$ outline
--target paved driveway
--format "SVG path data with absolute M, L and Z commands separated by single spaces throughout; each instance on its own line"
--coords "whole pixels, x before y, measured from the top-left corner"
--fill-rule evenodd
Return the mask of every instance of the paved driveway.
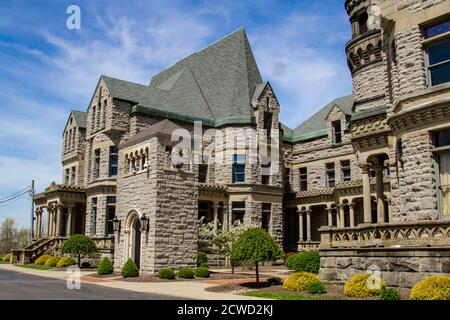
M 170 296 L 151 293 L 143 293 L 120 289 L 111 288 L 92 284 L 81 284 L 81 289 L 68 290 L 66 285 L 66 281 L 44 277 L 37 276 L 8 270 L 0 269 L 0 300 L 16 299 L 31 300 L 92 300 L 96 299 L 103 300 L 117 300 L 121 299 L 128 300 L 170 300 L 179 298 Z

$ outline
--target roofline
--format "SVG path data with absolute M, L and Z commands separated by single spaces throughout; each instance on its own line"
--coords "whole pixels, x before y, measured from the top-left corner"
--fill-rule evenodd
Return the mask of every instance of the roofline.
M 299 135 L 293 136 L 283 136 L 283 141 L 292 143 L 299 142 L 303 142 L 308 140 L 312 140 L 317 138 L 322 137 L 328 136 L 328 129 L 321 129 L 319 130 L 318 130 Z
M 64 136 L 64 133 L 66 129 L 70 119 L 74 112 L 87 113 L 87 112 L 76 110 L 71 110 L 68 117 L 62 133 L 62 136 Z M 77 128 L 83 128 L 81 127 L 77 126 L 79 127 Z M 85 127 L 84 129 L 86 129 Z

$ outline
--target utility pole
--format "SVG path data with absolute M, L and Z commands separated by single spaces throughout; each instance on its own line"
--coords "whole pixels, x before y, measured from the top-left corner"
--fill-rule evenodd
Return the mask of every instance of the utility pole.
M 32 242 L 34 237 L 34 203 L 35 187 L 35 183 L 33 179 L 32 181 L 30 193 L 31 195 L 31 230 L 30 235 L 31 237 L 30 242 Z

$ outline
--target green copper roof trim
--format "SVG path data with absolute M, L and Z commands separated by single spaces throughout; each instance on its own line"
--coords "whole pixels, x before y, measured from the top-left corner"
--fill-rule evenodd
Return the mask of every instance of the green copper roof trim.
M 149 114 L 157 116 L 164 118 L 183 121 L 188 122 L 201 121 L 205 125 L 212 127 L 217 127 L 229 124 L 251 124 L 256 122 L 255 117 L 253 116 L 246 116 L 238 117 L 240 116 L 230 117 L 215 120 L 191 116 L 183 114 L 167 111 L 160 110 L 155 108 L 151 108 L 138 105 L 134 105 L 131 110 L 131 113 L 138 113 Z
M 315 131 L 306 133 L 301 135 L 293 136 L 283 136 L 283 141 L 289 142 L 291 143 L 304 141 L 320 137 L 327 136 L 328 134 L 328 129 L 322 129 Z

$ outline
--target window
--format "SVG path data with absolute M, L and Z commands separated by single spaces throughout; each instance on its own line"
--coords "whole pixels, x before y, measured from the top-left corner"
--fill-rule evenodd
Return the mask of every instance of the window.
M 199 182 L 204 183 L 206 183 L 207 179 L 208 171 L 208 165 L 206 164 L 200 164 L 199 167 Z
M 326 187 L 331 188 L 335 187 L 335 167 L 334 163 L 329 163 L 327 164 L 326 165 Z
M 72 167 L 71 172 L 71 184 L 76 184 L 76 167 L 74 167 L 76 166 Z
M 94 106 L 92 107 L 91 120 L 91 130 L 94 131 L 95 129 L 96 113 L 96 107 Z
M 243 224 L 245 213 L 245 202 L 233 202 L 232 205 L 232 224 L 235 225 L 239 223 Z
M 450 31 L 450 20 L 446 20 L 446 21 L 441 22 L 425 28 L 424 31 L 424 37 L 427 39 Z
M 232 179 L 233 183 L 240 182 L 245 182 L 245 170 L 246 156 L 244 155 L 233 155 L 233 156 Z
M 109 176 L 117 176 L 118 170 L 118 149 L 116 146 L 112 146 L 110 147 L 109 164 Z
M 347 181 L 351 180 L 351 173 L 350 160 L 345 160 L 341 161 L 341 176 L 343 181 Z
M 99 178 L 100 174 L 100 149 L 96 149 L 94 153 L 94 179 L 95 179 Z
M 428 58 L 428 67 L 429 81 L 431 86 L 442 84 L 450 81 L 450 38 L 430 45 L 426 47 L 426 50 Z
M 341 121 L 339 120 L 332 122 L 332 129 L 333 139 L 333 143 L 337 144 L 342 142 L 342 136 L 341 125 Z
M 270 227 L 271 213 L 271 207 L 272 207 L 271 203 L 262 203 L 262 217 L 261 228 L 269 232 Z
M 113 225 L 113 221 L 115 217 L 116 211 L 116 197 L 114 196 L 107 196 L 106 205 L 106 215 L 105 232 L 105 236 L 107 236 L 114 233 Z
M 97 215 L 97 198 L 92 198 L 91 203 L 91 235 L 95 235 L 96 233 Z
M 359 34 L 363 34 L 368 31 L 367 22 L 368 18 L 368 14 L 366 12 L 362 14 L 358 17 L 359 33 Z
M 65 175 L 64 182 L 65 184 L 69 184 L 70 182 L 70 169 L 68 168 L 66 169 L 65 170 Z
M 285 182 L 288 186 L 290 183 L 290 168 L 285 168 L 285 175 L 284 180 L 285 178 Z
M 271 134 L 271 131 L 273 119 L 273 114 L 269 112 L 264 112 L 264 128 L 266 131 L 268 138 Z
M 450 146 L 450 130 L 446 130 L 444 131 L 436 132 L 435 135 L 435 147 L 439 147 Z
M 307 170 L 307 168 L 305 167 L 299 169 L 299 173 L 300 191 L 307 191 L 308 187 Z
M 261 168 L 262 170 L 261 181 L 263 185 L 267 185 L 270 183 L 271 169 L 271 163 L 270 158 L 264 158 L 262 161 Z

